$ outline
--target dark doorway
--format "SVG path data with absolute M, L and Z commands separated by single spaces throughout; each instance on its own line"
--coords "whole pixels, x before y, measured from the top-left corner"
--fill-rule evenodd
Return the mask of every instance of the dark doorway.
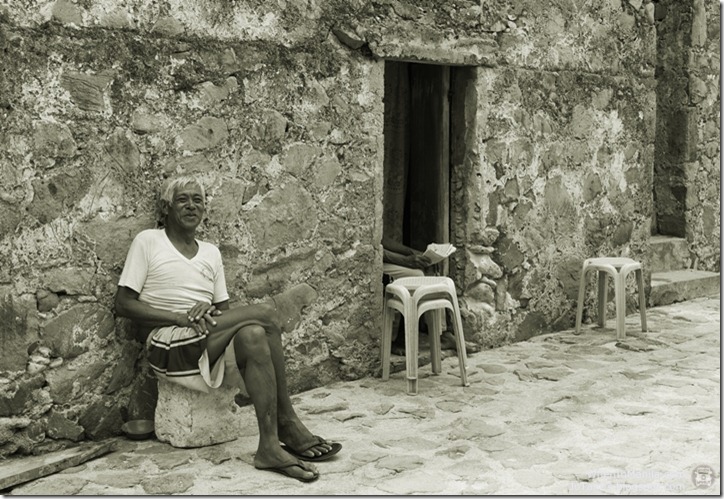
M 398 62 L 386 62 L 385 73 L 385 94 L 384 231 L 392 238 L 408 246 L 421 251 L 430 243 L 450 242 L 450 88 L 451 68 L 447 66 Z
M 431 242 L 449 242 L 449 181 L 450 177 L 449 164 L 449 85 L 450 67 L 418 64 L 409 64 L 410 88 L 409 159 L 405 205 L 405 215 L 403 221 L 403 237 L 409 246 L 422 251 Z

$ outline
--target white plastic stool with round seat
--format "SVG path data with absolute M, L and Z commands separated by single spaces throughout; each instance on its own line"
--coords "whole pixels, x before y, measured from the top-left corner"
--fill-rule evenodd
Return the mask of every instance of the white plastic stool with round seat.
M 607 295 L 606 274 L 611 275 L 614 281 L 616 317 L 616 326 L 617 340 L 625 339 L 625 320 L 626 302 L 625 295 L 626 289 L 625 282 L 627 275 L 631 272 L 635 272 L 638 283 L 639 305 L 642 331 L 647 332 L 645 308 L 645 300 L 642 269 L 641 263 L 629 258 L 591 258 L 584 260 L 580 281 L 575 330 L 575 334 L 580 334 L 587 273 L 591 271 L 597 271 L 598 283 L 598 323 L 601 328 L 605 326 Z
M 433 373 L 437 374 L 441 372 L 441 363 L 440 326 L 442 322 L 438 314 L 444 314 L 446 308 L 451 310 L 453 318 L 453 328 L 458 356 L 462 386 L 468 386 L 466 371 L 466 350 L 459 308 L 454 284 L 451 278 L 435 276 L 409 277 L 397 279 L 385 287 L 383 318 L 382 353 L 382 380 L 389 380 L 392 334 L 392 324 L 395 311 L 401 313 L 404 318 L 405 328 L 406 360 L 407 394 L 416 394 L 418 377 L 418 320 L 425 313 L 431 313 L 436 315 L 431 322 L 433 329 L 430 333 L 431 360 Z

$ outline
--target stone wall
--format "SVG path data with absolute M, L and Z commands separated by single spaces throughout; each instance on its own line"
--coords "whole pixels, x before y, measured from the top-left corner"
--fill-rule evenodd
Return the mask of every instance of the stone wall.
M 721 230 L 721 170 L 720 147 L 721 142 L 720 111 L 721 107 L 720 84 L 720 64 L 721 60 L 720 47 L 720 4 L 703 0 L 693 0 L 693 9 L 691 46 L 688 50 L 689 74 L 688 96 L 691 104 L 697 111 L 695 148 L 696 148 L 695 164 L 696 172 L 689 180 L 689 187 L 692 192 L 691 200 L 687 199 L 687 211 L 686 215 L 687 233 L 693 268 L 719 272 L 721 259 L 720 248 Z
M 574 318 L 580 268 L 584 258 L 616 254 L 645 260 L 651 210 L 651 177 L 655 116 L 652 78 L 645 75 L 604 75 L 520 69 L 483 69 L 478 70 L 478 96 L 487 96 L 484 114 L 479 112 L 477 133 L 480 140 L 480 161 L 462 182 L 468 199 L 475 200 L 456 243 L 464 245 L 464 257 L 456 259 L 464 296 L 478 334 L 486 338 L 506 332 L 500 340 L 523 340 L 544 330 L 570 327 Z
M 261 301 L 299 282 L 308 282 L 323 297 L 306 311 L 303 323 L 286 340 L 292 390 L 300 391 L 341 378 L 357 378 L 371 373 L 378 351 L 369 346 L 376 342 L 381 295 L 379 233 L 381 165 L 383 65 L 348 49 L 324 29 L 324 12 L 314 12 L 319 29 L 303 29 L 304 38 L 287 44 L 304 19 L 287 9 L 276 22 L 260 8 L 244 21 L 241 7 L 235 19 L 254 33 L 228 37 L 234 26 L 219 26 L 218 18 L 231 19 L 232 12 L 207 12 L 208 18 L 178 8 L 179 18 L 167 17 L 140 2 L 111 9 L 107 3 L 59 3 L 1 11 L 0 42 L 2 49 L 0 173 L 2 180 L 0 264 L 0 301 L 3 323 L 0 389 L 0 454 L 48 450 L 60 442 L 117 434 L 122 420 L 150 411 L 134 401 L 154 391 L 146 372 L 140 342 L 129 324 L 112 316 L 112 299 L 129 244 L 139 230 L 154 226 L 155 196 L 163 179 L 176 173 L 197 172 L 207 185 L 210 206 L 201 237 L 220 245 L 233 303 Z
M 532 2 L 488 3 L 435 6 L 430 2 L 414 8 L 393 3 L 376 19 L 354 29 L 365 34 L 372 52 L 379 57 L 475 67 L 467 72 L 457 72 L 459 81 L 453 83 L 452 109 L 465 109 L 453 118 L 452 175 L 452 241 L 460 250 L 452 257 L 451 273 L 459 288 L 467 337 L 489 346 L 527 338 L 540 332 L 573 325 L 581 262 L 589 256 L 622 255 L 646 261 L 652 211 L 652 170 L 654 153 L 656 97 L 655 89 L 656 37 L 653 3 L 647 2 L 597 2 L 592 5 Z
M 657 137 L 655 167 L 655 232 L 687 238 L 692 267 L 719 272 L 720 260 L 719 242 L 720 236 L 720 53 L 720 19 L 719 4 L 702 0 L 673 1 L 668 0 L 657 3 L 656 16 L 658 28 L 657 93 Z
M 572 326 L 578 273 L 583 258 L 595 255 L 628 255 L 644 260 L 652 216 L 656 56 L 654 4 L 646 0 L 541 3 L 535 0 L 469 2 L 292 0 L 231 2 L 177 0 L 148 3 L 140 0 L 0 0 L 0 313 L 6 326 L 0 335 L 0 455 L 46 451 L 85 438 L 95 439 L 117 434 L 122 420 L 148 414 L 156 383 L 146 369 L 140 341 L 130 324 L 114 317 L 110 306 L 129 243 L 139 230 L 154 226 L 154 197 L 163 179 L 177 172 L 196 172 L 206 181 L 210 202 L 201 236 L 221 247 L 233 303 L 260 301 L 296 283 L 307 282 L 320 293 L 298 328 L 284 339 L 293 391 L 376 373 L 381 300 L 384 84 L 385 59 L 467 66 L 460 72 L 456 141 L 461 142 L 452 158 L 451 241 L 460 248 L 450 267 L 461 292 L 467 337 L 487 346 L 528 338 L 545 330 Z

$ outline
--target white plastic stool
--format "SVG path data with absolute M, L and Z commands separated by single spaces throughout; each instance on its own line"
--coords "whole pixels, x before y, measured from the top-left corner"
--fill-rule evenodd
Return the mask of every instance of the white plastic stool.
M 433 373 L 437 374 L 441 372 L 441 362 L 440 327 L 441 321 L 438 314 L 444 314 L 445 309 L 450 309 L 453 317 L 453 327 L 458 355 L 462 386 L 468 386 L 466 371 L 466 349 L 457 297 L 453 280 L 447 277 L 426 276 L 402 278 L 396 280 L 385 287 L 385 294 L 383 315 L 382 356 L 382 380 L 389 380 L 392 334 L 392 324 L 395 311 L 400 312 L 404 318 L 405 326 L 407 394 L 416 394 L 418 377 L 418 320 L 425 313 L 435 314 L 432 322 L 434 330 L 430 332 L 431 361 Z
M 642 331 L 647 332 L 645 308 L 645 300 L 642 269 L 641 263 L 629 258 L 592 258 L 584 261 L 581 274 L 576 319 L 575 334 L 580 334 L 586 282 L 586 276 L 589 271 L 598 271 L 598 323 L 600 327 L 605 327 L 605 321 L 607 297 L 606 274 L 611 275 L 614 281 L 616 316 L 616 326 L 617 340 L 625 339 L 625 312 L 626 306 L 625 293 L 626 289 L 625 284 L 626 277 L 630 272 L 635 271 L 638 283 L 639 303 Z

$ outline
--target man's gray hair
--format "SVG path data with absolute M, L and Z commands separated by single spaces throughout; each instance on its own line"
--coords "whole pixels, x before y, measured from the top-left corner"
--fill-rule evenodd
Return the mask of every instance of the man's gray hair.
M 194 176 L 188 175 L 184 175 L 169 180 L 161 192 L 160 198 L 162 203 L 166 203 L 166 205 L 170 205 L 172 203 L 174 194 L 178 188 L 191 184 L 198 186 L 205 201 L 206 199 L 205 189 L 202 183 Z
M 198 186 L 206 202 L 205 188 L 199 179 L 194 176 L 188 175 L 183 175 L 166 180 L 160 190 L 157 200 L 155 214 L 157 224 L 160 228 L 165 225 L 166 210 L 171 205 L 175 193 L 178 188 L 191 184 Z

